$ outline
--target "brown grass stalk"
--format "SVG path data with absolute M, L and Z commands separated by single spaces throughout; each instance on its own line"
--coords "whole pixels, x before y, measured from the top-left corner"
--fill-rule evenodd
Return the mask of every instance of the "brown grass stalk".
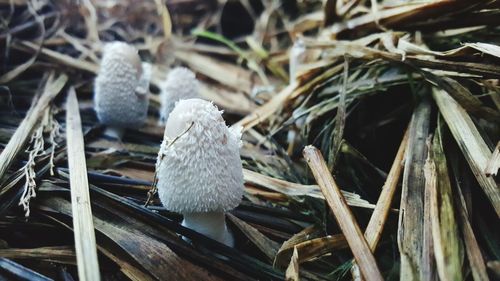
M 312 146 L 306 146 L 303 152 L 305 158 L 312 171 L 314 176 L 324 195 L 326 200 L 332 211 L 342 232 L 343 232 L 346 239 L 363 276 L 367 279 L 372 280 L 384 280 L 379 270 L 374 257 L 366 240 L 361 230 L 341 193 L 340 189 L 331 175 L 324 159 L 319 150 Z
M 93 220 L 90 200 L 89 189 L 85 156 L 85 150 L 77 97 L 73 88 L 70 88 L 68 95 L 66 117 L 66 124 L 68 164 L 70 175 L 71 198 L 72 206 L 73 222 L 78 269 L 78 275 L 80 280 L 89 280 L 96 281 L 100 280 L 100 274 L 97 254 Z
M 483 139 L 471 118 L 463 108 L 446 92 L 442 90 L 434 88 L 433 92 L 433 96 L 452 134 L 470 166 L 478 182 L 493 206 L 498 217 L 500 217 L 500 191 L 494 179 L 486 176 L 484 172 L 489 160 L 492 158 L 492 153 Z
M 380 239 L 390 210 L 391 205 L 403 168 L 404 157 L 408 143 L 408 129 L 404 135 L 395 158 L 383 187 L 375 208 L 370 219 L 364 235 L 372 251 L 374 251 Z M 361 276 L 358 272 L 359 268 L 355 262 L 352 270 L 353 276 Z

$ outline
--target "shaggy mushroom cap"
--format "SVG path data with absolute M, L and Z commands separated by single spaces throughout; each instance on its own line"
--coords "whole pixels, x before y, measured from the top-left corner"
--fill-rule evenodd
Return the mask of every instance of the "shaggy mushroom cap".
M 167 120 L 169 115 L 174 108 L 176 103 L 180 100 L 184 99 L 199 98 L 199 83 L 195 75 L 192 71 L 187 68 L 183 67 L 176 67 L 168 73 L 167 79 L 161 86 L 161 102 L 162 106 L 161 111 L 161 118 L 164 123 Z
M 105 45 L 98 75 L 95 81 L 94 96 L 95 109 L 100 122 L 106 125 L 123 128 L 138 127 L 146 120 L 149 101 L 146 94 L 136 92 L 142 73 L 141 61 L 137 50 L 132 46 L 122 42 L 113 42 Z
M 164 139 L 160 151 L 157 164 L 158 192 L 162 203 L 169 210 L 180 213 L 219 212 L 224 212 L 232 209 L 240 203 L 243 195 L 243 178 L 242 163 L 240 158 L 241 130 L 228 128 L 219 110 L 210 102 L 199 99 L 188 99 L 179 101 L 171 113 L 166 125 Z

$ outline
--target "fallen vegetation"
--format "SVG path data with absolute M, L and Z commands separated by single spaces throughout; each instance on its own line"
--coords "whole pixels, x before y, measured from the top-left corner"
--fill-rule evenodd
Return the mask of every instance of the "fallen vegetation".
M 447 280 L 494 280 L 500 277 L 500 193 L 497 174 L 500 163 L 500 1 L 445 0 L 427 1 L 339 1 L 327 0 L 289 1 L 267 0 L 216 1 L 188 0 L 112 1 L 84 0 L 80 1 L 0 0 L 0 279 L 45 280 L 143 280 Z M 159 125 L 161 107 L 160 88 L 171 68 L 182 65 L 192 70 L 200 81 L 201 98 L 214 102 L 223 111 L 227 124 L 243 127 L 241 155 L 244 171 L 245 191 L 242 203 L 225 217 L 235 239 L 234 249 L 180 225 L 183 216 L 163 208 L 154 190 L 155 164 L 165 128 Z M 105 42 L 125 41 L 137 48 L 142 61 L 152 64 L 148 114 L 145 126 L 127 130 L 120 142 L 104 136 L 105 127 L 99 123 L 93 108 L 93 86 Z

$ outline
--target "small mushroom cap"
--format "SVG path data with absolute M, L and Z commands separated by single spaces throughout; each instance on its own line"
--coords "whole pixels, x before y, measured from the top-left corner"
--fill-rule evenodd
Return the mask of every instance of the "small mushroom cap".
M 176 67 L 168 73 L 166 81 L 161 85 L 161 120 L 165 123 L 169 115 L 174 108 L 176 103 L 180 100 L 184 99 L 199 98 L 199 83 L 195 75 L 192 71 L 187 68 L 183 67 Z
M 138 50 L 135 47 L 124 42 L 115 41 L 113 42 L 107 43 L 104 47 L 103 55 L 103 59 L 117 58 L 121 59 L 126 62 L 131 64 L 137 71 L 139 78 L 141 74 L 141 60 L 138 54 Z
M 242 164 L 239 151 L 241 142 L 241 133 L 236 129 L 230 129 L 226 125 L 219 110 L 210 102 L 199 99 L 189 99 L 179 101 L 171 113 L 166 125 L 164 140 L 161 147 L 157 163 L 157 186 L 160 199 L 164 206 L 169 210 L 181 213 L 216 212 L 223 212 L 234 208 L 240 203 L 244 191 Z
M 139 127 L 145 120 L 147 116 L 147 110 L 149 102 L 147 95 L 136 93 L 136 88 L 138 87 L 142 72 L 141 61 L 137 51 L 134 47 L 123 42 L 113 42 L 105 45 L 98 75 L 96 78 L 94 86 L 94 97 L 95 109 L 100 122 L 106 125 L 122 128 L 130 128 Z

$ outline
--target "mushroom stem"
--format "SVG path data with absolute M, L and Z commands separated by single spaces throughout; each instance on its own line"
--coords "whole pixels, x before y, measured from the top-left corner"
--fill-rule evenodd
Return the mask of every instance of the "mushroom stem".
M 234 239 L 232 234 L 228 229 L 226 225 L 224 212 L 208 212 L 206 213 L 184 213 L 184 219 L 182 225 L 193 230 L 220 242 L 230 247 L 234 247 Z
M 125 132 L 125 129 L 123 128 L 118 127 L 108 126 L 105 131 L 104 134 L 106 136 L 114 139 L 121 140 Z

